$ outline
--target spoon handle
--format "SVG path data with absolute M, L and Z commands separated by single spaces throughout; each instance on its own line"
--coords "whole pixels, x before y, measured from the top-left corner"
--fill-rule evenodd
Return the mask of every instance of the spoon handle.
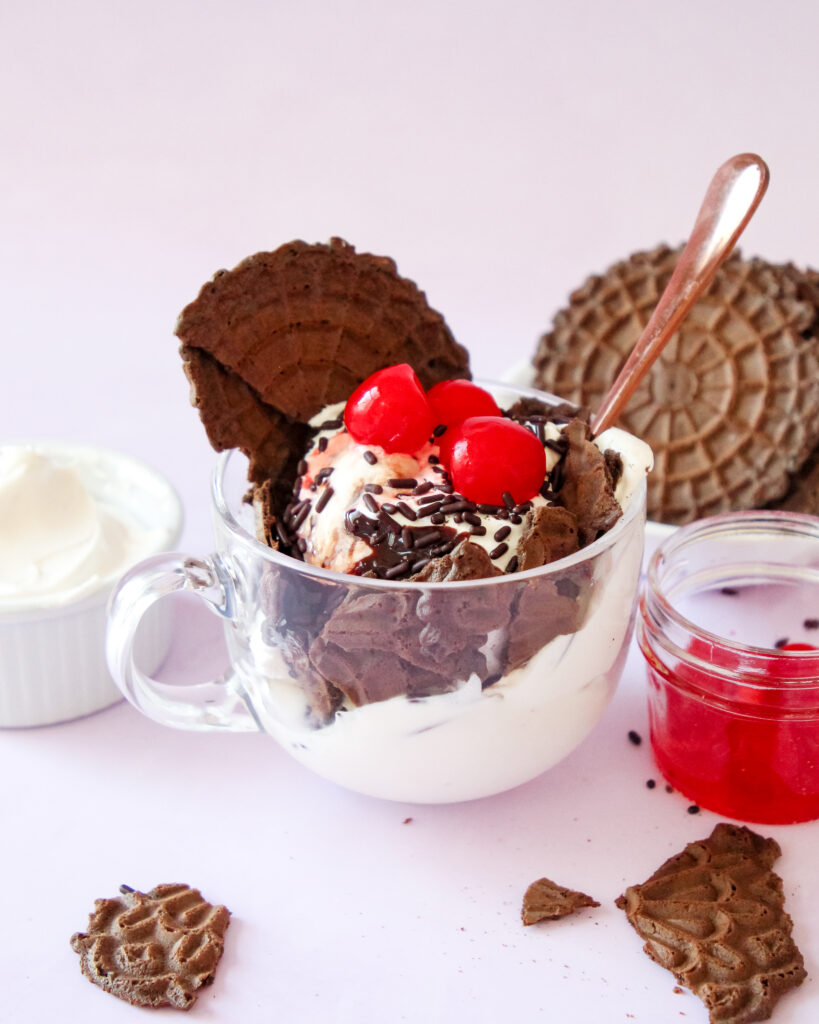
M 718 169 L 711 182 L 700 209 L 691 234 L 672 275 L 643 332 L 613 385 L 604 399 L 591 424 L 592 435 L 596 435 L 614 423 L 664 346 L 695 302 L 711 282 L 719 266 L 729 254 L 762 199 L 769 183 L 769 170 L 764 161 L 756 154 L 746 153 L 732 157 Z

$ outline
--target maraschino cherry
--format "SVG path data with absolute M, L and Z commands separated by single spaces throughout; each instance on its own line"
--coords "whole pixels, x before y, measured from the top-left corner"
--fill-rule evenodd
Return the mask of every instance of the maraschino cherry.
M 530 500 L 538 493 L 543 483 L 546 471 L 545 450 L 534 434 L 518 423 L 498 416 L 478 416 L 466 419 L 454 430 L 450 448 L 449 471 L 455 489 L 469 500 L 482 504 L 504 505 L 504 494 L 509 494 L 517 504 Z
M 351 395 L 345 407 L 344 420 L 346 428 L 356 442 L 380 446 L 388 453 L 400 452 L 414 455 L 428 441 L 435 425 L 433 413 L 418 377 L 408 364 L 397 364 L 378 371 L 365 380 Z
M 427 395 L 437 425 L 444 425 L 450 428 L 456 426 L 468 418 L 478 416 L 501 416 L 501 411 L 491 394 L 469 380 L 457 379 L 439 382 L 430 389 Z
M 443 381 L 433 386 L 428 393 L 428 399 L 434 415 L 436 427 L 445 426 L 446 430 L 438 436 L 439 452 L 442 463 L 449 468 L 451 450 L 455 437 L 455 428 L 468 418 L 479 416 L 488 416 L 501 417 L 501 411 L 490 393 L 469 381 L 459 379 Z

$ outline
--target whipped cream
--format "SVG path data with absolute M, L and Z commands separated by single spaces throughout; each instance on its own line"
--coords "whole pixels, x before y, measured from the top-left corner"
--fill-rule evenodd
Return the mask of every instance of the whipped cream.
M 106 478 L 94 449 L 68 446 L 11 445 L 0 447 L 0 611 L 56 607 L 90 595 L 122 574 L 131 565 L 160 547 L 166 530 L 145 529 L 106 493 Z

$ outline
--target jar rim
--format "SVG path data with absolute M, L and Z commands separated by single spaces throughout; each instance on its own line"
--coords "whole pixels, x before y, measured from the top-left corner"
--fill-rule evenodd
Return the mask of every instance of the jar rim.
M 780 678 L 768 683 L 761 675 L 774 664 L 781 665 L 787 663 L 797 668 L 818 660 L 819 652 L 815 650 L 784 650 L 737 641 L 699 625 L 681 613 L 667 597 L 663 588 L 663 573 L 683 551 L 704 540 L 723 536 L 754 535 L 771 537 L 777 535 L 799 536 L 816 541 L 819 550 L 819 518 L 807 514 L 775 510 L 745 510 L 718 514 L 678 528 L 659 544 L 649 561 L 643 582 L 639 605 L 641 616 L 653 640 L 657 640 L 665 650 L 684 661 L 694 664 L 720 679 L 740 678 L 743 686 L 751 686 L 761 690 L 782 691 L 783 681 L 789 690 L 819 688 L 819 674 L 809 679 L 784 680 Z M 674 641 L 663 628 L 659 617 L 666 620 L 680 631 L 694 639 L 701 639 L 716 649 L 743 657 L 744 668 L 728 668 L 703 661 Z

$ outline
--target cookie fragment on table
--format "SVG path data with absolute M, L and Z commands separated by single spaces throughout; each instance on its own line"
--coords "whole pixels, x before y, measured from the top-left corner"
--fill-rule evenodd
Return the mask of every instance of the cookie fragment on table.
M 530 884 L 524 895 L 521 916 L 524 925 L 531 925 L 544 920 L 551 920 L 567 916 L 584 907 L 599 907 L 600 903 L 584 893 L 562 887 L 547 878 L 542 878 Z
M 80 955 L 81 970 L 95 985 L 133 1005 L 156 1008 L 167 1006 L 185 1010 L 193 1006 L 200 988 L 213 982 L 224 945 L 224 935 L 230 920 L 230 912 L 223 906 L 214 906 L 204 900 L 200 892 L 185 884 L 162 884 L 144 894 L 124 885 L 120 887 L 121 897 L 95 900 L 95 909 L 89 916 L 87 931 L 76 933 L 70 938 L 72 949 Z
M 785 911 L 782 879 L 770 869 L 782 852 L 778 844 L 745 828 L 724 823 L 717 825 L 708 839 L 688 844 L 683 851 L 667 860 L 645 883 L 629 887 L 616 903 L 645 942 L 644 951 L 699 997 L 708 1008 L 710 1024 L 745 1024 L 768 1019 L 781 995 L 802 983 L 806 975 L 802 956 L 791 936 L 793 922 Z

